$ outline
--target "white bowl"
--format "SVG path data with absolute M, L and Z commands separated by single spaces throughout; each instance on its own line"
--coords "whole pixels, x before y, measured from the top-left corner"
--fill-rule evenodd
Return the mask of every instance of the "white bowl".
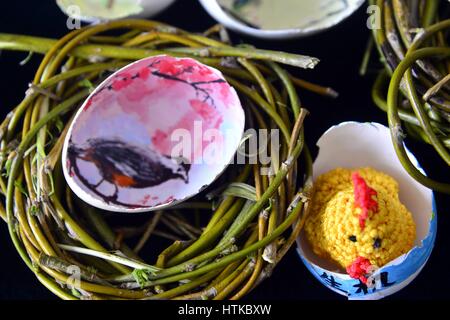
M 437 228 L 437 215 L 433 192 L 416 181 L 405 170 L 398 159 L 392 144 L 389 129 L 381 124 L 373 123 L 346 122 L 330 128 L 318 141 L 319 153 L 314 163 L 314 176 L 316 177 L 338 167 L 349 168 L 371 167 L 389 175 L 398 182 L 400 191 L 399 196 L 401 201 L 411 213 L 416 225 L 416 238 L 413 248 L 407 253 L 397 258 L 375 271 L 371 278 L 375 280 L 375 286 L 367 287 L 359 280 L 353 279 L 348 275 L 340 272 L 334 264 L 317 256 L 313 251 L 302 232 L 297 240 L 299 254 L 303 262 L 310 272 L 323 284 L 330 289 L 351 299 L 371 300 L 383 298 L 400 290 L 410 283 L 420 272 L 425 265 L 433 249 Z M 421 170 L 418 162 L 408 150 L 408 155 L 412 162 Z
M 165 9 L 172 4 L 176 0 L 116 0 L 117 5 L 128 5 L 116 10 L 110 11 L 109 12 L 105 10 L 104 0 L 101 1 L 97 0 L 57 0 L 57 3 L 63 12 L 73 18 L 88 22 L 93 22 L 101 20 L 111 20 L 129 17 L 142 18 L 152 17 Z
M 339 13 L 327 18 L 325 18 L 313 26 L 305 28 L 297 28 L 277 30 L 270 30 L 253 28 L 245 24 L 224 11 L 216 0 L 199 0 L 205 9 L 213 18 L 228 28 L 234 31 L 258 38 L 267 39 L 290 39 L 304 37 L 312 35 L 330 28 L 336 25 L 344 20 L 356 11 L 366 0 L 347 0 L 348 8 Z M 301 21 L 299 21 L 299 25 L 301 25 Z

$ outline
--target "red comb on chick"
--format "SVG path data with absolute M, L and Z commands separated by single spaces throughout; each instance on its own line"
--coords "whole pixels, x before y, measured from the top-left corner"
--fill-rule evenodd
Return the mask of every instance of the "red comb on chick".
M 365 180 L 360 176 L 358 172 L 353 172 L 351 177 L 353 182 L 354 189 L 355 205 L 361 209 L 362 211 L 359 217 L 359 222 L 361 229 L 365 229 L 365 223 L 368 218 L 369 211 L 376 213 L 378 210 L 378 203 L 373 197 L 377 195 L 376 191 L 368 186 Z

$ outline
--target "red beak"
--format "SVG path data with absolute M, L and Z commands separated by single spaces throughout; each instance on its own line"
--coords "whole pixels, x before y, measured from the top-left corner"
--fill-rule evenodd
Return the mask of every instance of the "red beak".
M 358 279 L 365 284 L 367 283 L 368 276 L 370 275 L 372 268 L 370 261 L 366 258 L 360 256 L 360 257 L 356 258 L 351 265 L 346 268 L 347 273 L 349 274 L 351 278 Z

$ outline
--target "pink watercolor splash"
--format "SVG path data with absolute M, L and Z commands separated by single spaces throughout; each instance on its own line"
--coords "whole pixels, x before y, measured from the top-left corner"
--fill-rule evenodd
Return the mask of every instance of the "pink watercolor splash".
M 228 83 L 218 74 L 206 66 L 202 65 L 191 59 L 178 59 L 170 57 L 156 57 L 143 66 L 135 66 L 115 76 L 109 83 L 105 84 L 101 93 L 107 90 L 113 91 L 122 110 L 128 114 L 134 114 L 144 123 L 148 125 L 152 143 L 154 149 L 165 155 L 169 155 L 176 142 L 170 141 L 174 130 L 185 129 L 194 135 L 194 122 L 201 122 L 202 131 L 213 129 L 219 130 L 223 120 L 219 107 L 226 107 L 236 104 L 236 96 L 229 94 L 232 90 Z M 211 141 L 202 141 L 192 152 L 189 160 L 193 161 L 202 155 L 202 150 L 208 147 Z M 86 111 L 93 102 L 92 98 L 86 106 Z M 155 114 L 148 111 L 155 108 Z M 108 108 L 108 104 L 102 104 L 104 108 Z

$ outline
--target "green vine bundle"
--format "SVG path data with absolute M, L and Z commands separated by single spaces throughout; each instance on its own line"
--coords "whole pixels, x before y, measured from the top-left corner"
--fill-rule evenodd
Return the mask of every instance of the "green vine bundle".
M 296 92 L 296 87 L 334 97 L 334 91 L 291 76 L 280 64 L 312 69 L 319 61 L 311 57 L 257 49 L 246 45 L 232 46 L 222 27 L 216 26 L 201 34 L 192 34 L 158 22 L 142 20 L 121 20 L 75 30 L 58 40 L 15 35 L 0 34 L 0 49 L 26 51 L 45 54 L 24 99 L 10 112 L 1 125 L 1 164 L 0 190 L 4 197 L 0 207 L 0 215 L 7 222 L 11 238 L 21 257 L 43 285 L 63 299 L 240 299 L 267 278 L 295 241 L 303 225 L 312 191 L 312 163 L 304 138 L 303 124 L 307 114 Z M 67 186 L 62 173 L 60 157 L 63 141 L 73 115 L 94 87 L 114 71 L 135 60 L 159 54 L 192 57 L 223 72 L 229 82 L 239 93 L 247 114 L 248 128 L 277 129 L 281 131 L 281 154 L 271 154 L 272 166 L 269 175 L 261 175 L 262 164 L 231 165 L 219 182 L 208 190 L 215 199 L 209 200 L 205 194 L 167 210 L 144 214 L 149 220 L 140 226 L 125 225 L 129 220 L 122 215 L 107 214 L 80 201 Z M 167 247 L 154 258 L 144 254 L 146 245 L 162 241 Z
M 448 45 L 448 31 L 450 27 L 449 8 L 447 1 L 429 0 L 418 0 L 414 1 L 398 0 L 387 1 L 383 0 L 369 1 L 379 8 L 380 24 L 375 28 L 373 33 L 376 44 L 387 69 L 379 74 L 372 91 L 373 98 L 377 106 L 387 113 L 389 125 L 393 142 L 397 155 L 405 168 L 411 176 L 424 185 L 439 192 L 450 193 L 450 183 L 437 181 L 426 176 L 415 167 L 408 157 L 404 145 L 405 134 L 402 128 L 402 123 L 407 134 L 431 145 L 446 164 L 450 167 L 450 49 Z

